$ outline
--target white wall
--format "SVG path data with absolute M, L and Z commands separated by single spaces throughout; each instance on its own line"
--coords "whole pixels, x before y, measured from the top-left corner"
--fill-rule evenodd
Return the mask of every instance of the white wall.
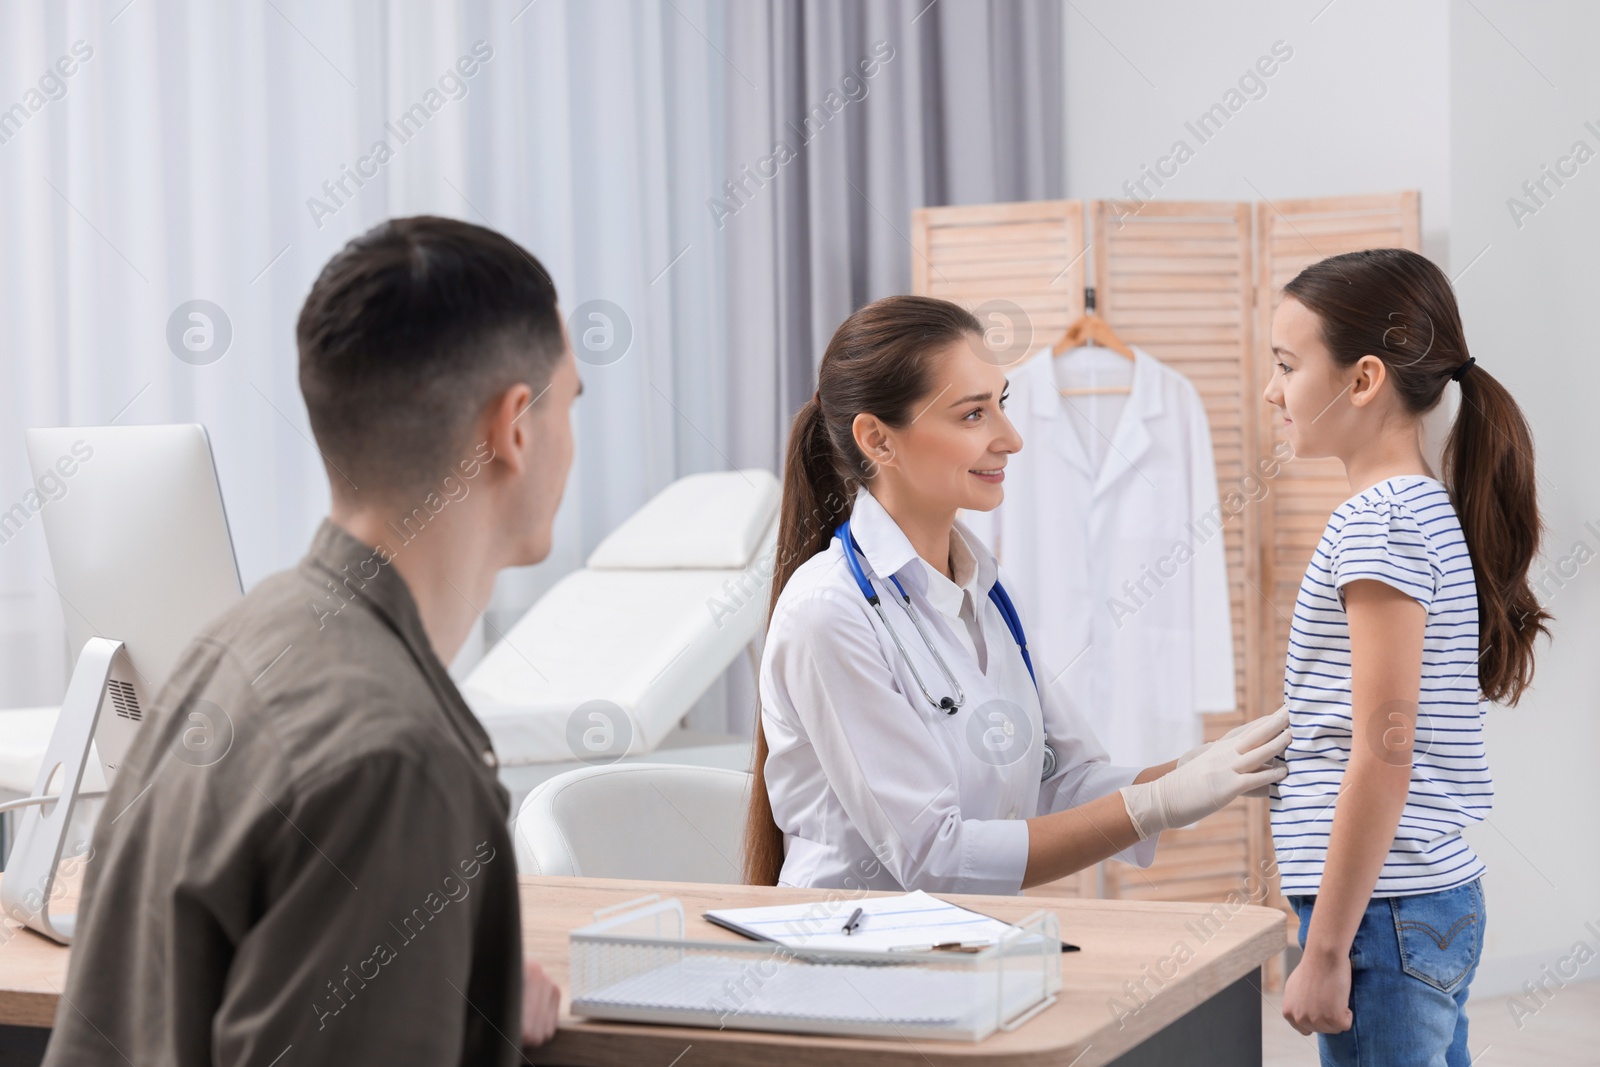
M 1196 153 L 1157 194 L 1160 199 L 1251 200 L 1421 189 L 1424 253 L 1439 260 L 1448 256 L 1450 204 L 1447 21 L 1444 0 L 1402 4 L 1339 0 L 1317 15 L 1325 0 L 1291 4 L 1254 0 L 1198 5 L 1169 0 L 1116 3 L 1111 0 L 1073 0 L 1064 15 L 1066 181 L 1068 197 L 1127 197 L 1123 182 L 1135 180 L 1181 137 Z M 1224 95 L 1279 40 L 1293 53 L 1223 128 L 1203 144 L 1185 127 Z
M 1469 838 L 1489 865 L 1485 980 L 1510 993 L 1538 980 L 1581 940 L 1600 952 L 1600 778 L 1594 768 L 1600 752 L 1600 625 L 1600 565 L 1578 566 L 1579 557 L 1600 554 L 1600 473 L 1596 472 L 1595 398 L 1600 395 L 1600 360 L 1594 332 L 1600 273 L 1594 242 L 1600 233 L 1600 158 L 1585 163 L 1532 214 L 1515 223 L 1506 203 L 1581 140 L 1600 157 L 1600 116 L 1600 79 L 1590 47 L 1600 36 L 1600 8 L 1588 3 L 1515 4 L 1498 0 L 1476 0 L 1451 12 L 1451 274 L 1482 254 L 1456 282 L 1471 351 L 1517 396 L 1535 431 L 1543 515 L 1547 526 L 1545 561 L 1536 570 L 1546 607 L 1556 615 L 1555 640 L 1540 656 L 1536 692 L 1517 707 L 1490 713 L 1489 747 L 1498 793 L 1490 825 Z
M 1488 745 L 1498 793 L 1492 818 L 1468 837 L 1488 862 L 1486 955 L 1473 991 L 1479 996 L 1520 991 L 1584 940 L 1600 952 L 1600 895 L 1600 677 L 1600 628 L 1595 601 L 1598 565 L 1557 569 L 1581 539 L 1600 557 L 1600 477 L 1595 471 L 1592 399 L 1600 393 L 1593 315 L 1600 284 L 1594 241 L 1600 233 L 1600 157 L 1588 164 L 1517 229 L 1504 202 L 1581 137 L 1600 153 L 1600 133 L 1583 128 L 1585 118 L 1600 126 L 1600 75 L 1582 49 L 1600 37 L 1600 9 L 1573 2 L 1527 8 L 1486 0 L 1448 8 L 1442 0 L 1405 4 L 1344 0 L 1286 4 L 1237 0 L 1222 10 L 1169 0 L 1075 0 L 1064 9 L 1067 196 L 1128 198 L 1124 185 L 1184 138 L 1196 152 L 1155 194 L 1160 199 L 1271 199 L 1420 188 L 1424 252 L 1455 276 L 1470 347 L 1523 404 L 1537 437 L 1548 558 L 1535 568 L 1557 620 L 1557 641 L 1539 657 L 1538 689 L 1514 709 L 1491 709 Z M 1215 136 L 1203 144 L 1184 126 L 1217 100 L 1279 40 L 1293 53 Z

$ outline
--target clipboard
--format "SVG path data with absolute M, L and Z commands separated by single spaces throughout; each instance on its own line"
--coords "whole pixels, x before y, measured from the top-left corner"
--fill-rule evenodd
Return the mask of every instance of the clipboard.
M 702 913 L 702 917 L 709 922 L 751 940 L 784 944 L 780 938 L 773 937 L 708 911 Z M 929 895 L 931 899 L 980 917 L 1003 923 L 1005 920 Z M 1080 946 L 1064 941 L 1060 942 L 1062 952 L 1072 952 L 1081 951 Z

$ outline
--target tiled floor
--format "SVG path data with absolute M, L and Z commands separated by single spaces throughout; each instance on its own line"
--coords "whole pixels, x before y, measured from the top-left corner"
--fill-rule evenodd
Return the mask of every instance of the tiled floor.
M 1537 1014 L 1521 1017 L 1521 1028 L 1511 1012 L 1511 997 L 1468 999 L 1469 1041 L 1474 1067 L 1597 1067 L 1600 1063 L 1600 981 L 1566 985 Z M 1318 1067 L 1316 1038 L 1302 1036 L 1282 1019 L 1275 994 L 1263 999 L 1263 1064 L 1267 1067 Z

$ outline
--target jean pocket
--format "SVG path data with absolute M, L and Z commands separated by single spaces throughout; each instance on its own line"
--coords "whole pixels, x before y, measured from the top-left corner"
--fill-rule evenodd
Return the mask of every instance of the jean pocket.
M 1481 883 L 1476 880 L 1463 886 L 1440 892 L 1389 898 L 1397 939 L 1401 967 L 1408 974 L 1445 992 L 1454 992 L 1478 961 L 1482 943 L 1484 913 Z

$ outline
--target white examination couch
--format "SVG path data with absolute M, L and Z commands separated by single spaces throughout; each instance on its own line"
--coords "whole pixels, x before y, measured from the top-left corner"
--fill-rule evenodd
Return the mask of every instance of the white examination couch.
M 513 794 L 513 812 L 531 788 L 560 773 L 582 767 L 638 760 L 749 770 L 751 740 L 722 734 L 696 734 L 681 727 L 685 715 L 742 652 L 756 662 L 754 647 L 764 624 L 777 528 L 780 483 L 769 471 L 753 469 L 692 475 L 673 482 L 602 541 L 581 569 L 562 578 L 508 631 L 461 683 L 461 691 L 490 734 L 501 762 L 500 778 Z

